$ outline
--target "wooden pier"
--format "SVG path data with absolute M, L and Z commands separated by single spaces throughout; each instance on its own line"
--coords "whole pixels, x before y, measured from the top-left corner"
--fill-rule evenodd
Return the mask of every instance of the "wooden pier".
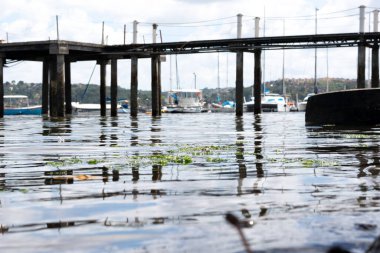
M 161 67 L 160 56 L 174 54 L 191 54 L 221 52 L 236 52 L 236 115 L 243 115 L 243 75 L 244 53 L 254 53 L 254 95 L 256 103 L 254 113 L 261 113 L 260 97 L 261 91 L 261 54 L 263 50 L 303 49 L 318 48 L 358 47 L 357 88 L 364 88 L 365 80 L 365 48 L 372 48 L 372 87 L 379 87 L 379 47 L 380 33 L 374 32 L 372 33 L 352 33 L 265 37 L 212 40 L 189 41 L 145 44 L 107 45 L 58 40 L 12 43 L 6 43 L 0 44 L 0 117 L 3 117 L 4 107 L 3 95 L 4 91 L 3 82 L 3 70 L 8 61 L 38 61 L 43 63 L 42 76 L 42 101 L 43 113 L 53 117 L 61 117 L 72 113 L 71 102 L 71 62 L 95 60 L 100 66 L 100 95 L 101 115 L 106 116 L 106 65 L 111 63 L 111 116 L 117 116 L 117 62 L 121 59 L 131 59 L 131 81 L 130 110 L 131 116 L 136 116 L 138 111 L 137 93 L 138 89 L 138 58 L 151 58 L 151 81 L 152 103 L 152 115 L 157 116 L 161 114 Z

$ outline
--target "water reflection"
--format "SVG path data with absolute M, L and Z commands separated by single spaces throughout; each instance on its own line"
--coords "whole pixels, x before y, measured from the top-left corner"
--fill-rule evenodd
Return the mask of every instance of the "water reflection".
M 138 144 L 138 135 L 139 129 L 138 118 L 136 117 L 131 117 L 130 124 L 131 133 L 130 144 L 132 146 L 137 146 Z
M 254 120 L 253 124 L 254 132 L 254 154 L 256 162 L 255 161 L 256 169 L 256 174 L 257 178 L 254 183 L 252 193 L 257 194 L 255 195 L 262 193 L 262 191 L 259 186 L 261 180 L 264 176 L 263 163 L 263 134 L 262 123 L 261 114 L 257 115 L 254 115 Z
M 151 126 L 151 137 L 150 139 L 153 147 L 157 146 L 157 148 L 152 151 L 152 155 L 159 157 L 163 154 L 160 146 L 158 145 L 162 143 L 162 142 L 160 134 L 161 130 L 161 117 L 152 117 Z M 160 164 L 153 164 L 152 167 L 152 181 L 160 181 L 162 178 L 162 165 Z
M 56 118 L 52 119 L 42 118 L 42 135 L 45 136 L 57 136 L 58 142 L 70 142 L 70 139 L 65 139 L 65 136 L 69 135 L 72 132 L 71 127 L 71 117 L 68 117 L 64 118 Z
M 232 210 L 248 222 L 255 221 L 253 229 L 245 231 L 256 252 L 319 252 L 336 242 L 347 243 L 354 252 L 361 252 L 378 232 L 377 222 L 380 203 L 379 192 L 379 130 L 372 129 L 362 132 L 351 130 L 306 130 L 300 114 L 273 114 L 236 116 L 228 114 L 168 115 L 157 118 L 146 117 L 126 118 L 73 117 L 68 120 L 47 122 L 39 119 L 7 120 L 7 124 L 0 126 L 0 144 L 4 150 L 0 155 L 0 251 L 9 252 L 60 249 L 66 249 L 68 240 L 81 252 L 106 252 L 107 245 L 117 245 L 114 251 L 136 252 L 145 251 L 153 252 L 160 251 L 177 252 L 179 248 L 189 252 L 203 251 L 242 252 L 241 244 L 235 233 L 224 222 L 224 213 Z M 173 161 L 161 164 L 150 157 L 184 153 L 193 159 L 189 164 Z M 354 227 L 358 222 L 369 225 L 370 231 Z M 57 230 L 65 230 L 57 236 Z M 32 240 L 34 248 L 29 247 Z M 61 136 L 64 142 L 58 142 Z
M 247 177 L 247 169 L 244 158 L 244 122 L 243 117 L 236 116 L 235 119 L 236 140 L 236 150 L 235 154 L 236 156 L 236 160 L 238 164 L 239 172 L 238 185 L 237 189 L 238 195 L 242 195 L 242 191 L 243 179 Z
M 117 147 L 118 145 L 118 136 L 117 134 L 119 130 L 119 125 L 117 119 L 118 118 L 112 118 L 111 124 L 111 128 L 112 134 L 110 136 L 110 147 Z
M 100 129 L 99 144 L 100 142 L 99 146 L 106 146 L 107 134 L 106 136 L 107 124 L 108 119 L 105 117 L 100 117 L 99 120 Z

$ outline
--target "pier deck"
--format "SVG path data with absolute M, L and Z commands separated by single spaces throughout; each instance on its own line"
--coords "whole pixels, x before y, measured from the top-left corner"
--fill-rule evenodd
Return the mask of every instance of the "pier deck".
M 43 72 L 43 111 L 53 117 L 63 116 L 67 113 L 71 113 L 70 62 L 95 60 L 101 65 L 101 99 L 102 115 L 105 114 L 105 66 L 111 62 L 111 104 L 113 104 L 111 115 L 116 117 L 117 85 L 117 59 L 131 59 L 131 115 L 135 116 L 137 112 L 137 63 L 139 58 L 152 58 L 152 99 L 158 101 L 152 101 L 152 113 L 160 115 L 160 103 L 159 99 L 161 90 L 160 55 L 179 54 L 190 54 L 220 52 L 233 52 L 237 53 L 236 72 L 236 114 L 240 116 L 243 112 L 242 86 L 243 82 L 243 52 L 255 53 L 255 95 L 260 96 L 261 70 L 260 56 L 262 50 L 270 50 L 324 48 L 351 47 L 358 47 L 358 88 L 364 88 L 365 78 L 365 47 L 372 48 L 372 58 L 378 57 L 378 42 L 380 38 L 380 32 L 373 33 L 349 33 L 264 37 L 212 40 L 188 41 L 144 44 L 107 45 L 60 40 L 8 43 L 0 43 L 0 82 L 3 86 L 3 67 L 12 62 L 19 61 L 40 61 L 44 63 Z M 372 75 L 375 79 L 373 83 L 378 84 L 379 63 L 372 60 Z M 0 86 L 0 117 L 3 117 L 3 87 Z M 258 106 L 256 113 L 260 110 Z

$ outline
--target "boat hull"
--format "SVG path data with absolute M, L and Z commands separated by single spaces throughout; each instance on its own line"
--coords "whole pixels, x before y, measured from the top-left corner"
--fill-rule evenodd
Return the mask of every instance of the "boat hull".
M 170 113 L 198 113 L 205 112 L 205 110 L 201 107 L 167 107 L 165 112 Z
M 42 106 L 34 106 L 30 107 L 14 108 L 5 108 L 4 111 L 4 115 L 41 115 L 42 111 Z
M 308 99 L 305 116 L 305 121 L 306 125 L 335 125 L 348 126 L 353 125 L 357 126 L 376 125 L 380 124 L 380 88 L 374 89 L 361 89 L 319 94 L 313 96 Z

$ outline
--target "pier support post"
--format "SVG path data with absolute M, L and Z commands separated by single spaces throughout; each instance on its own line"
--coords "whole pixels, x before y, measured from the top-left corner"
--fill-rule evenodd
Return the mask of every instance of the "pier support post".
M 65 61 L 65 94 L 65 110 L 66 114 L 72 114 L 72 107 L 71 84 L 71 64 L 70 60 L 66 58 Z
M 260 114 L 261 112 L 261 78 L 262 74 L 261 67 L 261 49 L 256 49 L 254 55 L 254 101 L 255 101 L 254 106 L 254 114 Z
M 374 88 L 378 88 L 379 86 L 379 48 L 378 41 L 379 40 L 375 39 L 374 42 L 372 49 L 372 67 L 371 74 L 372 72 L 371 79 L 371 87 Z M 373 15 L 374 13 L 374 17 L 373 24 L 374 25 L 373 32 L 378 32 L 378 18 L 379 10 L 374 10 Z
M 378 88 L 379 86 L 379 47 L 377 39 L 376 41 L 375 39 L 374 44 L 372 50 L 372 68 L 371 73 L 372 71 L 371 78 L 371 87 L 374 88 Z
M 47 115 L 49 112 L 49 83 L 50 85 L 49 78 L 49 60 L 45 58 L 43 61 L 43 65 L 42 82 L 42 113 L 43 115 Z
M 358 59 L 357 78 L 357 87 L 358 89 L 362 89 L 365 88 L 365 58 L 366 60 L 365 53 L 365 47 L 363 44 L 359 44 L 358 49 Z
M 52 117 L 57 117 L 57 108 L 56 104 L 57 90 L 57 69 L 56 58 L 52 58 L 49 63 L 50 78 L 49 97 L 49 115 Z
M 115 58 L 114 57 L 111 61 L 111 116 L 113 117 L 117 116 L 117 59 Z
M 4 100 L 3 96 L 4 96 L 3 75 L 3 67 L 5 58 L 4 55 L 0 54 L 0 118 L 3 118 L 4 114 Z
M 159 79 L 159 68 L 158 63 L 159 59 L 159 55 L 153 55 L 151 59 L 151 79 L 152 77 L 151 83 L 152 111 L 152 116 L 159 116 L 159 104 L 158 99 Z
M 131 80 L 130 99 L 130 115 L 133 117 L 137 116 L 138 110 L 138 58 L 134 56 L 131 59 Z
M 65 57 L 69 52 L 67 44 L 61 43 L 55 43 L 50 45 L 49 51 L 53 56 L 50 66 L 50 116 L 53 117 L 63 117 L 65 114 L 65 108 L 64 104 L 65 100 Z
M 243 52 L 237 52 L 236 57 L 236 86 L 235 88 L 236 92 L 235 96 L 236 104 L 236 116 L 242 116 L 243 114 L 244 91 L 243 82 L 243 61 L 244 57 L 243 56 Z
M 358 46 L 358 58 L 357 77 L 357 88 L 365 88 L 365 46 L 363 40 Z M 364 24 L 365 16 L 364 18 L 365 12 L 365 6 L 361 5 L 359 8 L 360 12 L 359 19 L 359 32 L 360 34 L 364 34 Z
M 162 57 L 158 56 L 158 63 L 157 61 L 158 67 L 158 85 L 157 89 L 158 109 L 158 115 L 162 116 L 161 115 L 161 110 L 162 106 L 161 99 L 161 58 Z
M 102 116 L 106 116 L 106 69 L 107 61 L 105 60 L 101 60 L 97 62 L 100 66 L 100 115 Z
M 65 70 L 65 62 L 64 55 L 57 55 L 56 64 L 57 72 L 56 76 L 57 78 L 56 80 L 57 84 L 56 89 L 57 87 L 57 95 L 56 99 L 57 109 L 57 115 L 55 116 L 62 117 L 65 115 L 64 105 L 65 95 L 65 74 L 64 76 Z

